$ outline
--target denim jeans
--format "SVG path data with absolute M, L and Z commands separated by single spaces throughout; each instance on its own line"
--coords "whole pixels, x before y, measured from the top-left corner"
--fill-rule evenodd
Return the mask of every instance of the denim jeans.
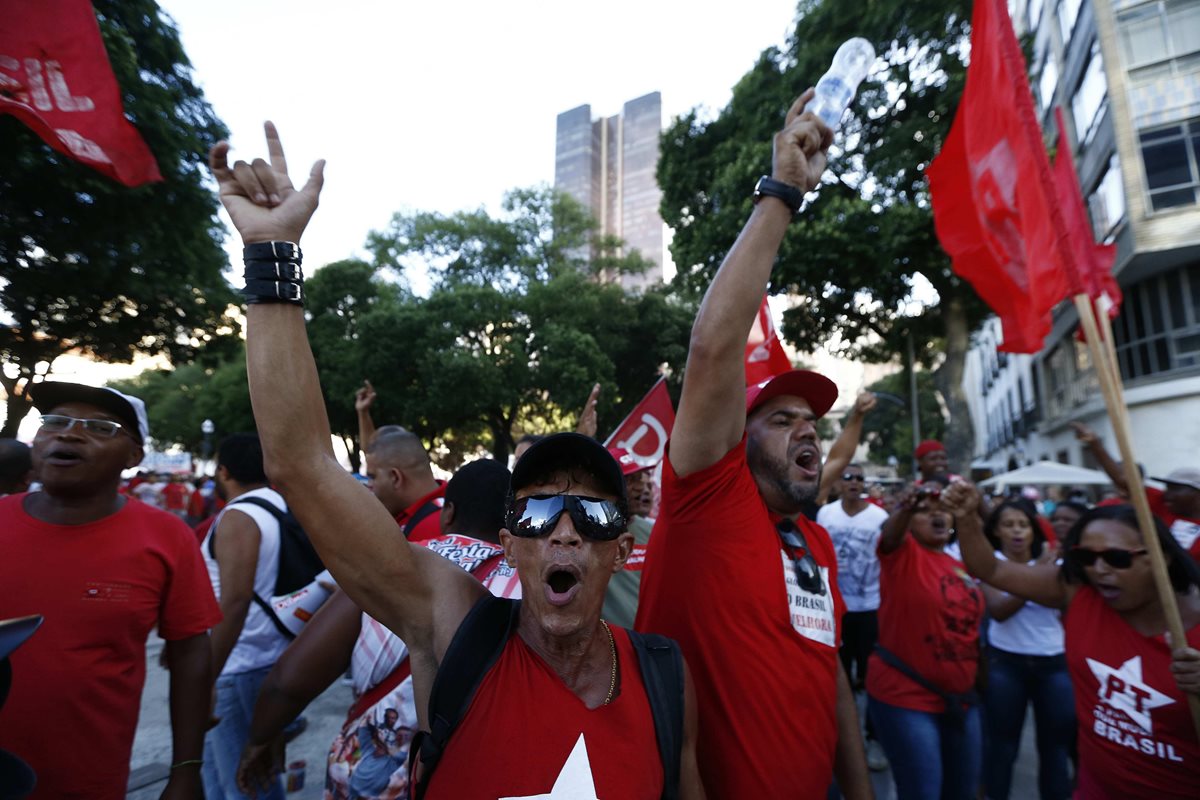
M 241 800 L 248 797 L 237 789 L 236 773 L 242 751 L 247 741 L 249 729 L 259 689 L 270 668 L 266 667 L 258 670 L 217 677 L 216 686 L 216 703 L 215 714 L 221 721 L 208 731 L 205 737 L 202 776 L 206 800 Z M 268 793 L 258 795 L 259 800 L 284 800 L 285 796 L 281 782 L 277 780 Z
M 1024 656 L 989 647 L 987 652 L 988 664 L 988 681 L 985 696 L 987 755 L 984 766 L 984 780 L 989 800 L 1008 800 L 1013 766 L 1018 753 L 1027 704 L 1033 702 L 1038 756 L 1038 786 L 1041 800 L 1060 800 L 1070 797 L 1072 790 L 1068 770 L 1069 753 L 1076 731 L 1072 688 L 1064 656 Z
M 975 706 L 966 709 L 961 717 L 912 710 L 891 705 L 868 696 L 868 712 L 874 724 L 876 735 L 888 758 L 896 786 L 898 800 L 974 800 L 979 782 L 981 769 L 982 734 L 979 708 Z

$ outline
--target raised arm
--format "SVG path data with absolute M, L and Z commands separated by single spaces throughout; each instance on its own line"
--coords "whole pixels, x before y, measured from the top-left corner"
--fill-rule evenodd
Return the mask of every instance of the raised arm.
M 1123 494 L 1128 494 L 1128 488 L 1124 472 L 1121 466 L 1106 449 L 1098 436 L 1085 424 L 1078 422 L 1069 423 L 1075 432 L 1076 437 L 1091 453 L 1117 489 Z
M 433 629 L 434 589 L 446 594 L 446 602 L 437 604 L 439 616 L 458 614 L 454 627 L 477 596 L 468 574 L 422 547 L 420 555 L 396 531 L 394 521 L 381 504 L 336 462 L 330 442 L 330 429 L 300 305 L 281 302 L 252 302 L 247 309 L 247 367 L 251 398 L 268 476 L 285 498 L 339 584 L 358 605 L 401 635 L 413 649 L 427 646 Z M 217 143 L 210 155 L 210 164 L 219 185 L 221 199 L 245 245 L 263 242 L 298 242 L 317 206 L 323 179 L 324 161 L 316 162 L 305 185 L 298 191 L 291 184 L 281 143 L 273 125 L 267 122 L 266 132 L 270 163 L 260 160 L 228 166 L 228 142 Z
M 699 471 L 721 459 L 742 438 L 745 422 L 744 405 L 745 387 L 744 348 L 782 239 L 794 214 L 782 200 L 767 196 L 756 204 L 746 224 L 706 292 L 693 327 L 681 398 L 670 445 L 670 458 L 675 471 L 681 476 Z M 825 157 L 833 132 L 811 113 L 800 113 L 814 93 L 811 88 L 797 99 L 787 114 L 785 128 L 774 137 L 772 178 L 806 193 L 818 185 L 826 162 Z
M 941 506 L 953 514 L 963 561 L 972 575 L 997 589 L 1050 608 L 1065 608 L 1070 598 L 1069 588 L 1061 578 L 1059 569 L 1054 563 L 1023 564 L 997 559 L 991 544 L 983 533 L 983 527 L 978 514 L 979 492 L 973 484 L 965 481 L 955 481 L 941 491 Z
M 865 391 L 859 394 L 854 405 L 846 420 L 841 432 L 830 449 L 825 459 L 821 474 L 819 492 L 817 502 L 823 505 L 827 500 L 831 489 L 845 469 L 850 464 L 861 441 L 864 420 L 866 415 L 875 407 L 877 400 L 874 393 Z
M 909 488 L 898 500 L 892 512 L 882 525 L 880 541 L 878 546 L 879 552 L 885 554 L 893 552 L 899 547 L 908 531 L 919 497 L 916 491 Z
M 357 390 L 355 398 L 355 407 L 359 431 L 359 447 L 365 451 L 374 437 L 376 429 L 371 413 L 371 408 L 376 398 L 376 393 L 370 381 L 364 378 L 363 385 Z

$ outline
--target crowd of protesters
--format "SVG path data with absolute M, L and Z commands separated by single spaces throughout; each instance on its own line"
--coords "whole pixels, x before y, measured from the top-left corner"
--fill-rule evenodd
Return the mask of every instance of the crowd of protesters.
M 246 248 L 247 370 L 258 433 L 231 435 L 218 448 L 215 475 L 188 487 L 184 479 L 121 481 L 141 460 L 149 429 L 142 401 L 110 389 L 43 381 L 29 390 L 42 422 L 31 448 L 0 441 L 0 618 L 30 617 L 0 627 L 13 685 L 0 713 L 0 749 L 0 782 L 37 797 L 123 798 L 151 629 L 163 637 L 171 690 L 172 760 L 164 798 L 282 797 L 283 752 L 310 701 L 348 672 L 356 699 L 330 746 L 324 781 L 327 798 L 772 798 L 873 797 L 871 771 L 890 768 L 898 798 L 1007 798 L 1028 704 L 1034 708 L 1040 798 L 1194 798 L 1200 795 L 1200 744 L 1189 708 L 1200 696 L 1200 470 L 1182 467 L 1161 478 L 1166 490 L 1147 490 L 1159 526 L 1147 543 L 1123 498 L 1095 506 L 1070 499 L 1036 505 L 1025 496 L 990 497 L 949 469 L 952 455 L 936 440 L 915 449 L 919 477 L 901 491 L 880 492 L 853 457 L 874 396 L 857 397 L 838 440 L 825 455 L 815 426 L 838 399 L 831 380 L 800 369 L 746 387 L 744 346 L 787 226 L 824 170 L 831 131 L 804 109 L 808 92 L 795 102 L 774 142 L 772 173 L 755 187 L 753 212 L 706 293 L 695 321 L 677 414 L 657 484 L 646 463 L 594 439 L 598 386 L 585 407 L 580 430 L 524 440 L 511 465 L 480 458 L 439 482 L 420 438 L 395 420 L 376 428 L 369 382 L 355 397 L 368 480 L 365 487 L 334 459 L 321 386 L 305 333 L 299 241 L 317 206 L 323 179 L 320 161 L 299 190 L 290 181 L 277 131 L 267 123 L 268 160 L 228 164 L 226 142 L 210 154 L 222 200 Z M 1161 547 L 1188 642 L 1168 641 L 1166 599 L 1155 590 L 1148 547 Z M 1121 492 L 1129 487 L 1094 432 L 1076 429 Z

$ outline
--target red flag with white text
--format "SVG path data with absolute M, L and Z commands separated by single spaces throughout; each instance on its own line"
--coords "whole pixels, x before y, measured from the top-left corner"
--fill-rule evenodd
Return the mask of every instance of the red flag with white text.
M 34 131 L 51 147 L 130 187 L 162 179 L 155 158 L 135 127 L 125 117 L 120 92 L 112 71 L 93 9 L 89 0 L 0 0 L 0 112 L 14 115 Z
M 624 449 L 641 466 L 647 468 L 657 465 L 663 459 L 667 442 L 674 424 L 675 414 L 664 378 L 660 378 L 628 416 L 606 440 L 604 445 Z
M 1024 63 L 1004 0 L 976 0 L 972 19 L 971 56 L 965 88 L 952 128 L 942 149 L 928 169 L 937 235 L 957 274 L 967 280 L 1001 320 L 1005 339 L 999 349 L 1010 352 L 1038 352 L 1051 328 L 1051 309 L 1069 293 L 1068 273 L 1073 265 L 1063 245 L 1064 225 Z
M 748 338 L 745 353 L 746 386 L 755 385 L 793 368 L 775 328 L 766 294 L 763 299 Z

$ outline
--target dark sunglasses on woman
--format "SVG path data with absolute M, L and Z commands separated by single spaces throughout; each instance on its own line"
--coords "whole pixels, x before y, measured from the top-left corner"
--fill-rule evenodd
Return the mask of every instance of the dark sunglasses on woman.
M 1068 556 L 1074 563 L 1081 567 L 1089 567 L 1094 565 L 1098 559 L 1102 559 L 1107 565 L 1115 569 L 1127 569 L 1131 567 L 1135 556 L 1146 554 L 1148 550 L 1144 549 L 1131 550 L 1116 548 L 1101 550 L 1094 550 L 1080 546 L 1076 546 L 1070 549 Z
M 554 530 L 562 513 L 568 513 L 577 532 L 586 538 L 603 541 L 613 540 L 627 530 L 627 519 L 615 502 L 598 498 L 565 494 L 533 495 L 517 499 L 507 516 L 507 527 L 512 534 L 519 537 L 534 538 L 549 534 Z

